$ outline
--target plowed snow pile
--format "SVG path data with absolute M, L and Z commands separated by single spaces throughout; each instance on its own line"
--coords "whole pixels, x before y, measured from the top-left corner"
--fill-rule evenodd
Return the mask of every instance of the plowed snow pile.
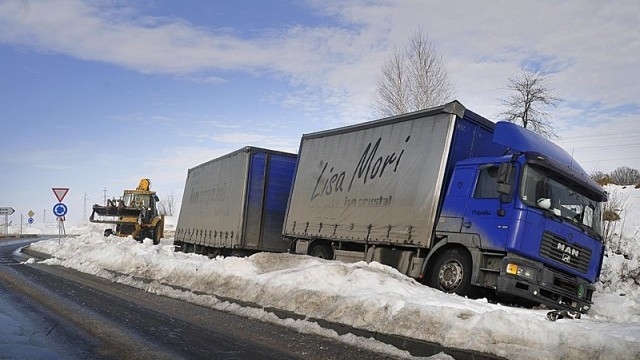
M 208 258 L 204 256 L 174 252 L 171 239 L 165 239 L 156 247 L 149 241 L 140 244 L 130 238 L 104 237 L 98 230 L 72 237 L 41 241 L 30 246 L 32 250 L 50 254 L 52 258 L 41 262 L 50 265 L 60 265 L 144 289 L 150 292 L 183 299 L 216 308 L 274 321 L 275 317 L 266 312 L 229 303 L 223 299 L 236 299 L 268 308 L 276 308 L 369 330 L 436 342 L 446 346 L 476 350 L 513 359 L 640 359 L 640 297 L 635 278 L 640 272 L 640 248 L 636 241 L 640 222 L 635 221 L 640 207 L 639 190 L 621 189 L 627 192 L 629 201 L 637 201 L 627 215 L 625 250 L 619 255 L 611 253 L 607 258 L 591 312 L 579 320 L 561 319 L 554 323 L 546 319 L 546 309 L 524 309 L 491 304 L 484 300 L 472 300 L 439 292 L 419 284 L 389 267 L 376 263 L 344 263 L 297 255 L 260 253 L 246 258 Z M 315 327 L 304 321 L 288 321 L 287 325 L 310 331 Z

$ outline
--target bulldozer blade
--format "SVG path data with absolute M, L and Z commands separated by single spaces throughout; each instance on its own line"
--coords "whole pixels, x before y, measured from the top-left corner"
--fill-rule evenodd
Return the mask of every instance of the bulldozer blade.
M 101 216 L 107 216 L 130 217 L 138 217 L 141 212 L 141 208 L 123 207 L 111 206 L 107 206 L 93 205 L 93 213 Z M 93 215 L 92 213 L 92 219 Z

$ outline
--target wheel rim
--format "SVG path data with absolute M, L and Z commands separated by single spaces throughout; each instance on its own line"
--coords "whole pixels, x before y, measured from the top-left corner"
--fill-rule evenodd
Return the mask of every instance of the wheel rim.
M 448 292 L 452 292 L 456 290 L 463 280 L 463 267 L 461 263 L 457 261 L 453 260 L 444 264 L 440 269 L 438 276 L 438 280 L 440 285 L 444 291 Z

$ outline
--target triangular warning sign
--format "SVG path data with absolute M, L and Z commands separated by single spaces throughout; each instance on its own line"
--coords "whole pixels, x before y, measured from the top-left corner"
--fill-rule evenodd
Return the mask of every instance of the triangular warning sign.
M 53 191 L 55 195 L 59 202 L 62 202 L 69 190 L 69 188 L 52 188 Z

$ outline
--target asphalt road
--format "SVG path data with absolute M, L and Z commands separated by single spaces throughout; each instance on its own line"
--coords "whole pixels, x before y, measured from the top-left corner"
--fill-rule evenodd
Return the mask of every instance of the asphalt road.
M 288 328 L 249 319 L 149 293 L 61 267 L 19 263 L 27 260 L 16 250 L 28 244 L 24 241 L 2 239 L 0 243 L 0 328 L 0 358 L 59 359 L 293 359 L 389 359 L 388 355 L 354 347 L 321 336 L 300 334 Z

